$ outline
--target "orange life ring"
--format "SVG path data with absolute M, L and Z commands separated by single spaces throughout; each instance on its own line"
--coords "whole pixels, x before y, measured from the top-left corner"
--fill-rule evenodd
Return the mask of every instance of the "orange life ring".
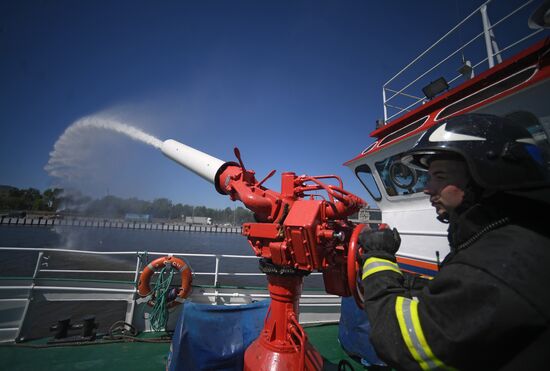
M 152 291 L 150 285 L 150 281 L 155 272 L 156 271 L 168 265 L 170 265 L 181 273 L 181 285 L 176 298 L 168 303 L 169 308 L 182 303 L 184 299 L 188 297 L 191 291 L 192 273 L 190 266 L 182 259 L 171 256 L 165 256 L 154 260 L 144 268 L 139 278 L 138 287 L 138 294 L 143 297 L 150 295 Z M 153 298 L 147 302 L 150 306 L 154 306 L 154 292 L 153 294 Z

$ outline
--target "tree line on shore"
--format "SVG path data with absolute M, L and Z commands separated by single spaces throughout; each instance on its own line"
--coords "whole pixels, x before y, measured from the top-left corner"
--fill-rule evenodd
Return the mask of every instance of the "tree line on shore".
M 240 224 L 253 221 L 253 214 L 248 210 L 242 207 L 219 209 L 214 209 L 203 206 L 196 206 L 178 203 L 175 204 L 167 198 L 160 198 L 150 201 L 133 198 L 126 199 L 110 195 L 98 199 L 94 199 L 76 192 L 67 192 L 60 188 L 47 189 L 43 192 L 33 188 L 21 189 L 14 187 L 0 185 L 0 212 L 5 213 L 17 211 L 50 214 L 59 214 L 67 216 L 81 216 L 107 218 L 123 218 L 128 214 L 149 215 L 152 219 L 175 220 L 182 220 L 183 216 L 207 217 L 212 218 L 213 224 Z

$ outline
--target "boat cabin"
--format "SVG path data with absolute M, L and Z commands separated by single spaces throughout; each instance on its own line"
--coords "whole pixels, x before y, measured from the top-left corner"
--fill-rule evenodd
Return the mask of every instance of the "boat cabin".
M 488 2 L 477 9 L 386 83 L 383 88 L 384 110 L 384 119 L 377 122 L 377 128 L 369 135 L 375 140 L 357 156 L 345 163 L 355 174 L 377 204 L 382 214 L 382 222 L 398 229 L 403 240 L 397 258 L 402 269 L 430 276 L 438 270 L 438 263 L 448 254 L 447 225 L 437 221 L 435 212 L 423 190 L 428 178 L 426 172 L 407 166 L 400 161 L 403 153 L 410 149 L 427 129 L 439 122 L 453 116 L 471 112 L 492 114 L 514 118 L 526 125 L 536 140 L 548 140 L 550 136 L 550 106 L 547 101 L 550 96 L 550 41 L 548 30 L 533 24 L 533 30 L 527 27 L 527 17 L 523 18 L 527 32 L 505 47 L 496 43 L 496 35 L 506 22 L 511 22 L 512 16 L 520 16 L 529 2 L 512 11 L 492 25 L 488 17 Z M 451 34 L 475 18 L 484 30 L 446 56 L 410 82 L 403 80 L 403 75 L 408 72 L 434 49 L 441 46 Z M 412 90 L 435 73 L 444 63 L 457 58 L 460 52 L 462 56 L 460 69 L 442 69 L 456 73 L 449 81 L 442 77 L 433 80 L 422 89 L 424 96 L 420 97 Z M 480 61 L 474 64 L 465 57 L 467 50 L 477 41 L 485 51 Z M 502 57 L 505 52 L 510 52 L 521 44 L 525 49 L 506 59 Z M 393 88 L 398 80 L 403 81 L 403 87 Z

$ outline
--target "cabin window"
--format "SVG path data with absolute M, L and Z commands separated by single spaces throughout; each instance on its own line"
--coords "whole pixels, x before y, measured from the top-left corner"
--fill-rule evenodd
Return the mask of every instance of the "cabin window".
M 381 200 L 382 196 L 380 191 L 377 185 L 372 172 L 368 165 L 363 164 L 363 165 L 358 166 L 355 170 L 356 175 L 360 181 L 367 190 L 371 196 L 377 201 Z
M 387 158 L 382 161 L 374 163 L 387 194 L 389 197 L 407 195 L 422 192 L 428 179 L 427 171 L 410 167 L 401 162 L 400 160 L 403 154 L 398 154 Z
M 548 103 L 548 97 L 547 93 L 550 86 L 550 79 L 549 79 L 528 89 L 522 90 L 493 103 L 482 107 L 473 112 L 492 114 L 507 117 L 527 128 L 539 145 L 547 145 L 550 141 L 550 106 Z
M 381 140 L 380 145 L 381 146 L 386 144 L 392 141 L 402 137 L 407 134 L 417 129 L 423 125 L 425 124 L 429 117 L 430 116 L 425 116 L 420 119 L 409 124 L 408 124 L 404 127 L 388 135 Z
M 511 76 L 507 77 L 496 83 L 456 102 L 448 106 L 437 115 L 436 120 L 442 120 L 456 113 L 476 104 L 486 100 L 512 88 L 524 82 L 533 76 L 537 70 L 536 66 L 532 66 Z

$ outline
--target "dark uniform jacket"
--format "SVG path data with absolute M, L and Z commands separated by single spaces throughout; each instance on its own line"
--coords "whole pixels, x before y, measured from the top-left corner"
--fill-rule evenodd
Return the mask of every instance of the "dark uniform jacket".
M 372 326 L 371 339 L 379 356 L 397 370 L 440 369 L 489 370 L 506 368 L 511 369 L 550 369 L 550 336 L 548 332 L 550 319 L 550 237 L 549 207 L 508 196 L 473 206 L 451 222 L 449 229 L 451 252 L 445 259 L 437 276 L 420 291 L 412 294 L 408 277 L 399 270 L 393 255 L 378 250 L 366 254 L 363 269 L 363 282 L 365 294 L 365 308 Z

